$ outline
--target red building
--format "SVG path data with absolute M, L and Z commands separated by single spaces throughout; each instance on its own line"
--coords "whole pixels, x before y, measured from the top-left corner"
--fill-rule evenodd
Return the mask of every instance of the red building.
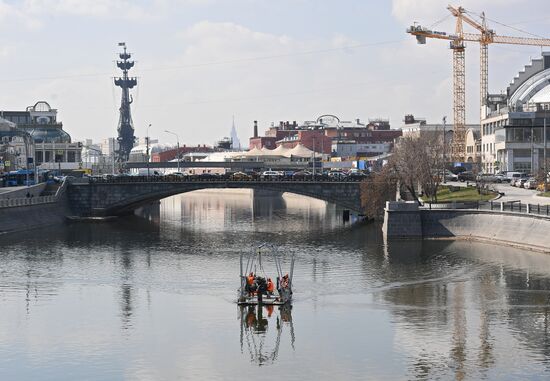
M 325 135 L 324 131 L 320 130 L 297 130 L 292 136 L 288 136 L 281 140 L 277 141 L 277 146 L 281 145 L 286 148 L 293 148 L 299 144 L 300 144 L 313 151 L 322 153 L 326 154 L 330 154 L 331 152 L 332 139 Z
M 151 156 L 151 162 L 165 162 L 170 161 L 175 159 L 178 153 L 177 147 L 173 149 L 170 149 L 165 151 L 153 153 Z M 180 157 L 188 153 L 194 152 L 195 153 L 211 153 L 217 150 L 215 148 L 204 145 L 200 145 L 192 147 L 188 147 L 184 145 L 179 148 L 179 153 Z
M 266 136 L 262 137 L 253 137 L 249 139 L 249 149 L 257 148 L 258 149 L 265 147 L 269 149 L 275 149 L 276 147 L 276 143 L 278 139 L 275 137 L 271 137 Z

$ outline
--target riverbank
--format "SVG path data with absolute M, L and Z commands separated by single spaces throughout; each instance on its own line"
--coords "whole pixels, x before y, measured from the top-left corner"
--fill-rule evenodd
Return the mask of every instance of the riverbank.
M 384 235 L 389 239 L 445 239 L 472 240 L 488 242 L 540 252 L 550 253 L 550 217 L 525 213 L 508 212 L 493 210 L 456 209 L 420 209 L 415 203 L 389 202 L 386 207 L 383 229 Z
M 64 223 L 69 211 L 66 194 L 66 184 L 60 186 L 55 195 L 42 196 L 47 184 L 39 184 L 32 187 L 27 187 L 3 194 L 0 198 L 0 235 L 8 234 L 30 230 L 32 229 Z

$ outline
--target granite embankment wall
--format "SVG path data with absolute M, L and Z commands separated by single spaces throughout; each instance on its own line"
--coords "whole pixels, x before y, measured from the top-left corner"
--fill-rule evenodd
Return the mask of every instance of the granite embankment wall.
M 55 196 L 38 196 L 31 198 L 20 198 L 0 199 L 0 235 L 10 233 L 18 232 L 40 227 L 48 226 L 63 223 L 66 217 L 69 213 L 67 197 L 65 192 L 66 186 L 62 186 Z
M 41 193 L 46 189 L 46 183 L 41 183 L 32 186 L 19 188 L 19 189 L 12 190 L 9 188 L 2 188 L 2 192 L 0 194 L 0 199 L 8 199 L 23 198 L 27 197 L 27 195 L 35 197 L 39 197 Z
M 419 209 L 415 204 L 395 203 L 387 204 L 383 229 L 386 237 L 403 239 L 436 238 L 447 238 L 470 239 L 486 241 L 550 253 L 550 218 L 530 214 L 495 211 L 448 209 L 429 210 Z

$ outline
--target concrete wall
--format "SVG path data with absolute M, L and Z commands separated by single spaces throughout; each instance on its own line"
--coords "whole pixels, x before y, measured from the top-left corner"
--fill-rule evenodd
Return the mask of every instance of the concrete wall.
M 0 199 L 26 198 L 27 192 L 34 197 L 38 197 L 43 192 L 46 187 L 46 183 L 42 183 L 31 186 L 17 189 L 1 188 Z
M 1 205 L 0 210 L 0 236 L 4 234 L 25 231 L 31 229 L 63 223 L 69 213 L 67 196 L 66 191 L 66 183 L 58 189 L 56 196 L 52 196 L 27 198 L 13 198 L 0 200 Z
M 418 204 L 415 202 L 406 202 L 388 201 L 386 204 L 383 228 L 384 236 L 388 238 L 407 238 L 411 239 L 418 238 L 422 238 L 422 224 Z
M 383 228 L 385 237 L 390 238 L 410 239 L 425 238 L 450 238 L 473 239 L 514 246 L 544 252 L 550 253 L 550 218 L 534 215 L 507 212 L 451 209 L 441 209 L 433 210 L 419 209 L 412 204 L 406 203 L 393 202 L 387 204 Z
M 550 218 L 539 216 L 515 213 L 463 210 L 441 210 L 433 211 L 422 210 L 420 214 L 422 223 L 422 234 L 424 238 L 452 237 L 475 238 L 493 242 L 529 248 L 550 253 Z

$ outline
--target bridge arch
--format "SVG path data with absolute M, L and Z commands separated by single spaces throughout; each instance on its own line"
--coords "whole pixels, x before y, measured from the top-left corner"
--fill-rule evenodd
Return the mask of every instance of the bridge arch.
M 360 182 L 306 181 L 197 181 L 161 182 L 105 182 L 71 185 L 69 189 L 69 199 L 71 208 L 79 215 L 120 215 L 128 213 L 146 204 L 172 196 L 202 189 L 236 189 L 240 188 L 245 189 L 264 190 L 278 192 L 287 192 L 310 197 L 332 203 L 357 213 L 361 213 L 360 194 Z

